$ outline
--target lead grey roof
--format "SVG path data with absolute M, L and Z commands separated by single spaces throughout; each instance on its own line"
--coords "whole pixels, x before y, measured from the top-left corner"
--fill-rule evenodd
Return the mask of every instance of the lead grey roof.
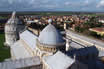
M 34 49 L 36 46 L 36 42 L 37 36 L 36 36 L 27 30 L 25 31 L 24 32 L 20 34 L 20 39 L 21 39 L 25 42 L 23 42 L 20 40 L 16 42 L 11 46 L 11 50 L 12 50 L 14 54 L 16 59 L 24 58 L 31 57 L 32 57 L 32 53 L 31 55 L 30 52 L 25 48 L 25 44 L 29 45 L 26 47 L 29 47 L 31 51 L 31 52 L 35 50 Z
M 48 24 L 50 25 L 46 26 L 40 34 L 39 39 L 38 39 L 40 43 L 51 45 L 56 45 L 64 42 L 64 40 L 63 40 L 61 35 L 59 31 L 51 24 Z
M 0 64 L 0 69 L 17 69 L 25 67 L 34 66 L 42 64 L 41 63 L 40 59 L 38 58 L 40 57 L 35 56 L 33 57 L 23 59 L 13 60 L 5 61 L 1 63 Z
M 36 40 L 38 37 L 34 34 L 27 30 L 25 31 L 24 32 L 20 34 L 20 39 L 24 40 L 25 44 L 26 43 L 33 51 L 36 46 Z
M 43 57 L 47 65 L 48 64 L 50 68 L 51 69 L 66 69 L 72 65 L 75 61 L 75 60 L 70 58 L 70 57 L 67 56 L 63 53 L 59 51 L 55 54 L 56 55 L 45 57 Z
M 11 49 L 14 55 L 15 59 L 18 59 L 31 57 L 33 56 L 27 51 L 29 50 L 26 50 L 26 49 L 22 42 L 20 40 L 16 42 L 11 46 Z

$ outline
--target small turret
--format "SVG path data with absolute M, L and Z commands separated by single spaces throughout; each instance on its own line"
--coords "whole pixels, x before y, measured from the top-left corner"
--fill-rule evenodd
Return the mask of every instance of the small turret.
M 69 40 L 70 39 L 66 39 L 66 51 L 69 51 L 70 47 L 71 39 Z
M 67 28 L 66 23 L 64 23 L 64 30 L 68 29 Z

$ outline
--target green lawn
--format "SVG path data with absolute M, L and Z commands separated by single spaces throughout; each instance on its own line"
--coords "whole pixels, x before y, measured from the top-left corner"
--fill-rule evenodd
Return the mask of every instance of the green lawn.
M 4 33 L 0 33 L 0 62 L 3 61 L 4 61 L 4 59 L 10 58 L 10 49 L 7 47 L 6 47 L 3 45 L 5 40 L 5 36 Z
M 7 16 L 0 16 L 0 19 L 7 19 Z

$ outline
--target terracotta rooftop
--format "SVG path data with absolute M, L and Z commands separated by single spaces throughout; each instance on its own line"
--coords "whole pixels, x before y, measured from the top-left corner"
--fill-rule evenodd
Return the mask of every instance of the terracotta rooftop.
M 104 28 L 92 28 L 89 30 L 94 30 L 100 32 L 104 32 Z

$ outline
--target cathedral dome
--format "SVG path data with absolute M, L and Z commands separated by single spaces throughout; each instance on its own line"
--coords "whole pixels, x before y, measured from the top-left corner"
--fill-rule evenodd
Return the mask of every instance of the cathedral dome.
M 54 46 L 60 45 L 64 43 L 64 41 L 59 31 L 51 24 L 47 25 L 49 26 L 46 26 L 40 34 L 39 39 L 38 37 L 39 42 L 43 44 L 50 45 L 51 46 L 52 45 L 56 45 Z

